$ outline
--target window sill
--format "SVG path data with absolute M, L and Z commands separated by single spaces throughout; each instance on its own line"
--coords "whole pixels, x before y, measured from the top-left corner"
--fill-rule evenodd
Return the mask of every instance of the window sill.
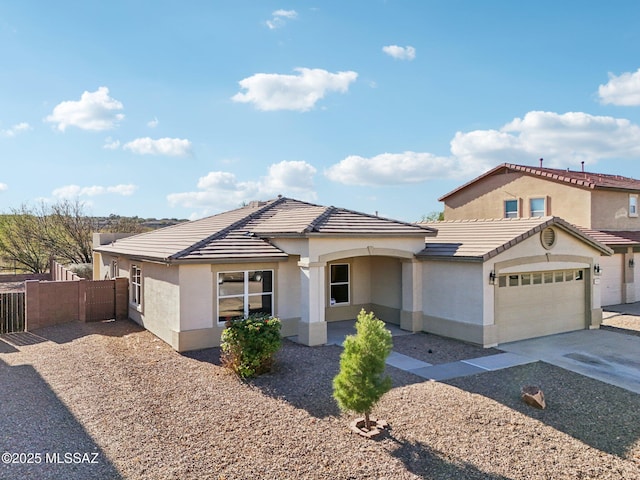
M 130 308 L 139 312 L 142 313 L 143 311 L 142 305 L 133 303 L 129 303 L 129 308 Z

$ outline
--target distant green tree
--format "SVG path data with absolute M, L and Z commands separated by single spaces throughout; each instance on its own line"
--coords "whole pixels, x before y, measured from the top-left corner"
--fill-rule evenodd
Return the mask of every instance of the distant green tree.
M 13 210 L 11 214 L 0 215 L 0 254 L 6 262 L 13 264 L 17 269 L 31 273 L 45 273 L 48 269 L 51 253 L 49 248 L 42 240 L 43 223 L 41 219 L 33 215 L 29 209 L 24 205 L 18 209 Z
M 64 200 L 50 206 L 49 211 L 42 211 L 42 216 L 48 217 L 48 223 L 52 226 L 46 239 L 51 246 L 53 254 L 57 259 L 71 263 L 92 263 L 93 233 L 96 229 L 96 223 L 93 218 L 87 215 L 81 202 Z
M 83 204 L 78 201 L 74 202 L 65 200 L 51 205 L 42 203 L 35 207 L 24 205 L 16 209 L 11 209 L 9 214 L 3 215 L 0 224 L 0 254 L 4 259 L 29 272 L 38 273 L 46 272 L 49 262 L 52 258 L 65 263 L 83 264 L 92 262 L 92 234 L 95 229 L 95 223 L 92 217 L 85 214 Z
M 421 220 L 422 222 L 426 222 L 443 221 L 444 219 L 444 212 L 433 211 L 427 214 L 423 215 L 422 214 Z
M 391 378 L 384 375 L 386 359 L 392 350 L 392 338 L 391 334 L 383 322 L 375 317 L 373 312 L 367 313 L 363 310 L 359 313 L 356 323 L 356 335 L 350 335 L 345 339 L 343 351 L 340 358 L 340 371 L 333 381 L 333 395 L 341 410 L 351 411 L 364 415 L 366 429 L 371 430 L 370 414 L 373 407 L 379 400 L 391 387 Z
M 142 224 L 143 220 L 137 217 L 127 217 L 112 215 L 110 215 L 108 225 L 101 230 L 109 233 L 128 233 L 137 234 L 146 232 L 152 230 Z

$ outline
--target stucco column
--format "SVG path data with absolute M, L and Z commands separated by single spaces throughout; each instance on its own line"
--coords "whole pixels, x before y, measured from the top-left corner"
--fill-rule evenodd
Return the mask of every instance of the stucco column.
M 301 275 L 301 318 L 298 328 L 298 339 L 300 343 L 311 346 L 322 345 L 327 344 L 327 327 L 325 319 L 325 263 L 312 263 L 300 262 L 299 264 Z
M 623 303 L 633 303 L 637 301 L 637 298 L 634 280 L 634 272 L 635 268 L 633 248 L 632 247 L 628 247 L 623 260 L 624 277 L 623 286 Z
M 423 328 L 423 312 L 422 289 L 422 263 L 416 260 L 402 262 L 402 303 L 400 325 L 403 330 L 407 330 L 413 332 L 421 331 Z

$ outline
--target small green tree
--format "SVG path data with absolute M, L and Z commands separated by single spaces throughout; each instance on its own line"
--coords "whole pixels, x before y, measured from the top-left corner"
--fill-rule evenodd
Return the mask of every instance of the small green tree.
M 435 211 L 431 211 L 431 212 L 427 214 L 423 214 L 420 221 L 423 222 L 428 222 L 443 221 L 444 219 L 444 213 L 442 210 L 441 212 Z
M 379 400 L 391 387 L 391 378 L 384 375 L 385 362 L 392 349 L 392 337 L 390 331 L 385 328 L 385 324 L 374 316 L 373 312 L 367 313 L 362 309 L 358 316 L 356 324 L 356 335 L 350 335 L 345 339 L 343 351 L 340 358 L 340 371 L 333 381 L 333 395 L 341 410 L 352 411 L 364 415 L 366 429 L 371 430 L 370 414 L 373 407 Z

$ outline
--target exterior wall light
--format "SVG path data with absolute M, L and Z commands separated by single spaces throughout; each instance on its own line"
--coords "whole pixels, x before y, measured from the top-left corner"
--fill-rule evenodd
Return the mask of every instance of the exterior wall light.
M 634 268 L 635 264 L 634 260 L 632 257 L 628 262 L 629 268 Z
M 493 285 L 495 282 L 496 276 L 495 271 L 492 270 L 489 275 L 489 283 Z
M 600 275 L 601 271 L 601 268 L 599 264 L 595 264 L 593 268 L 594 268 L 594 272 L 596 275 Z

